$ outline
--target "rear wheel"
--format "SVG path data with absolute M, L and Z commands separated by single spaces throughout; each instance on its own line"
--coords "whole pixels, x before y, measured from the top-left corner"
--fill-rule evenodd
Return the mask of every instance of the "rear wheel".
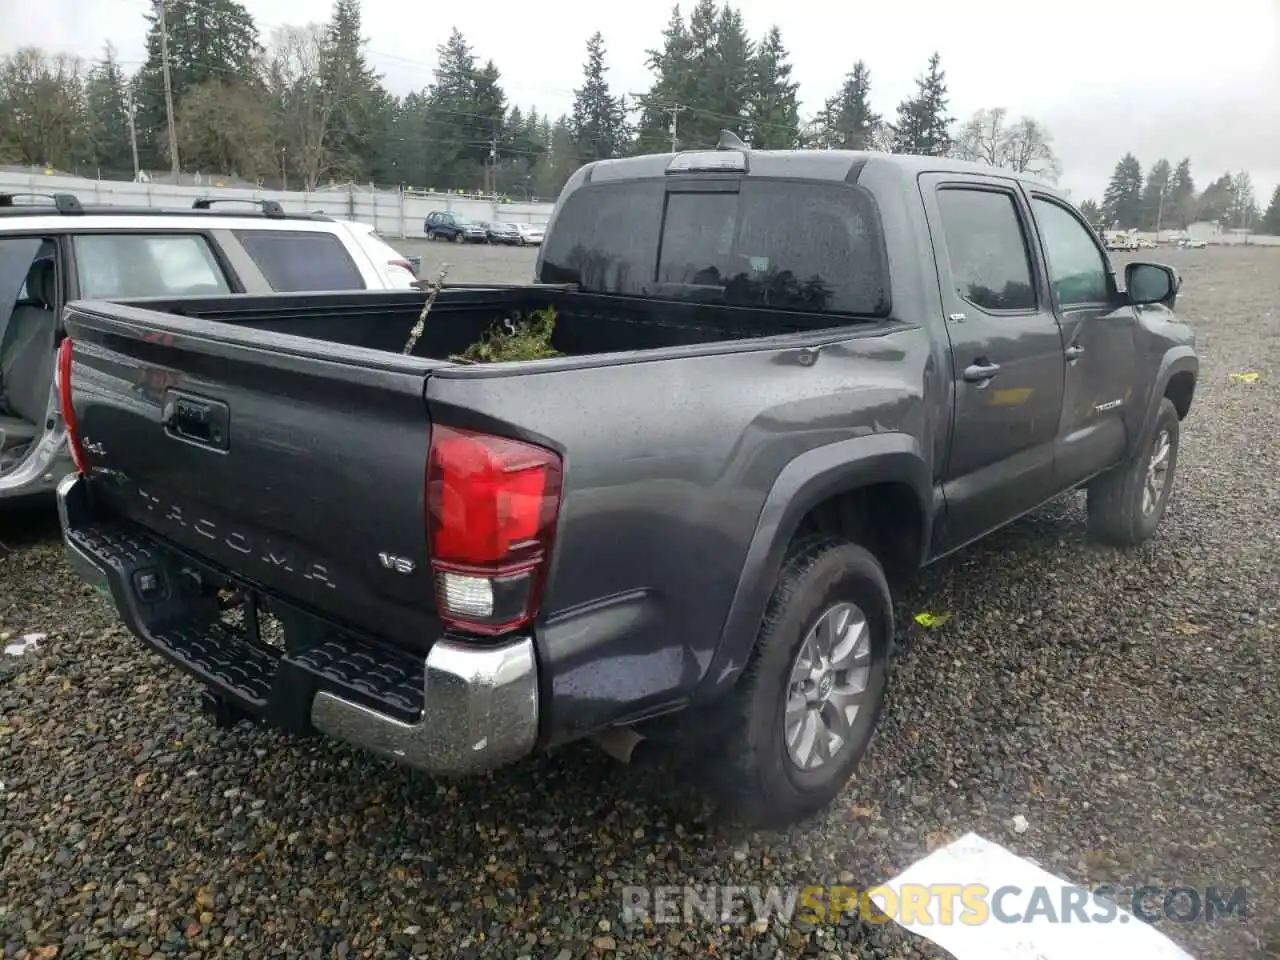
M 464 235 L 461 233 L 457 233 L 454 237 L 454 241 L 460 244 L 465 241 Z
M 703 742 L 713 753 L 711 765 L 719 793 L 734 812 L 757 827 L 784 827 L 823 809 L 839 795 L 866 751 L 885 698 L 893 623 L 892 601 L 884 572 L 874 555 L 858 545 L 823 536 L 807 539 L 794 546 L 777 579 L 751 658 L 737 686 L 724 703 L 717 705 L 709 729 L 720 743 Z

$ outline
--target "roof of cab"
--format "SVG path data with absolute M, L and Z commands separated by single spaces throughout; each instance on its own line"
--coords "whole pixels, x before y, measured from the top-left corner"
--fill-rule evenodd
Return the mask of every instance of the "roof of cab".
M 1056 192 L 1052 186 L 1031 175 L 955 159 L 868 151 L 812 150 L 747 150 L 749 176 L 778 177 L 832 181 L 856 182 L 863 168 L 869 164 L 892 166 L 909 175 L 937 172 L 1015 179 L 1049 192 Z M 674 158 L 682 154 L 715 152 L 716 148 L 595 161 L 580 170 L 580 184 L 662 177 Z

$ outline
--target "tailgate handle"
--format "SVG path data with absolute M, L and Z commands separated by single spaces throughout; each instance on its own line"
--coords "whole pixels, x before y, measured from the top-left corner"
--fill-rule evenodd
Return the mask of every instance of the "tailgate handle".
M 227 451 L 229 441 L 229 410 L 226 404 L 219 401 L 169 391 L 165 397 L 161 421 L 167 434 L 172 437 L 213 449 Z

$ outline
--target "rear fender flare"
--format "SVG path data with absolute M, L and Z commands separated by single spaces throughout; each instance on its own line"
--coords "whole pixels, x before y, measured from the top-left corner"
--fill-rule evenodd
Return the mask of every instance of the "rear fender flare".
M 731 687 L 747 663 L 788 546 L 805 515 L 818 504 L 835 495 L 882 482 L 906 482 L 915 492 L 924 519 L 920 537 L 922 560 L 929 543 L 933 503 L 931 469 L 918 440 L 904 433 L 884 433 L 853 438 L 810 450 L 789 463 L 778 476 L 766 497 L 714 656 L 703 678 L 702 692 L 714 694 Z

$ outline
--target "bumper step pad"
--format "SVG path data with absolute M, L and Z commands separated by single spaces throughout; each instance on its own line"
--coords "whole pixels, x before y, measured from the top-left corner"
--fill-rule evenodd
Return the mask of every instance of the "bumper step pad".
M 314 691 L 325 690 L 407 723 L 417 721 L 424 709 L 424 666 L 422 660 L 335 633 L 307 649 L 285 652 L 249 636 L 242 627 L 203 617 L 181 622 L 191 611 L 193 600 L 179 596 L 181 559 L 133 525 L 99 523 L 67 530 L 67 543 L 95 563 L 115 570 L 113 593 L 124 591 L 123 601 L 136 614 L 131 618 L 148 644 L 219 693 L 254 714 L 268 714 L 273 699 L 282 695 L 282 679 L 298 677 L 308 699 Z M 153 573 L 160 578 L 151 598 L 139 587 L 140 579 Z

